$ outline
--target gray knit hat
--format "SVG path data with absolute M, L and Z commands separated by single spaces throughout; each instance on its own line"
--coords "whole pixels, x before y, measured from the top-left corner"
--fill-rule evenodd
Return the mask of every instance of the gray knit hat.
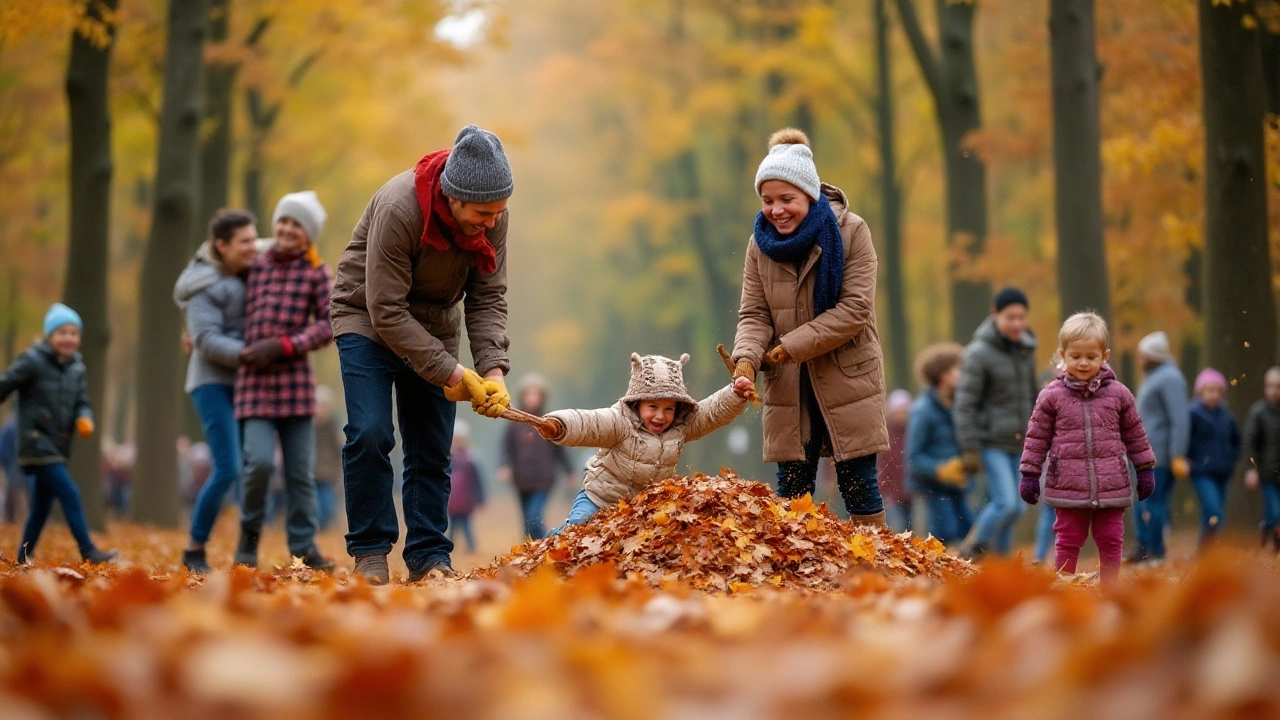
M 1169 362 L 1174 362 L 1176 359 L 1171 351 L 1169 338 L 1165 332 L 1159 331 L 1147 335 L 1140 340 L 1137 348 L 1140 355 L 1155 361 L 1164 363 Z
M 309 190 L 286 194 L 279 201 L 273 214 L 273 225 L 278 222 L 281 218 L 288 217 L 296 221 L 304 230 L 307 234 L 310 242 L 316 243 L 322 231 L 327 215 L 315 192 Z
M 780 180 L 794 185 L 815 201 L 821 196 L 821 184 L 807 137 L 803 131 L 793 128 L 785 128 L 774 133 L 769 140 L 769 152 L 759 166 L 755 179 L 755 188 L 759 196 L 761 184 L 769 180 Z
M 487 203 L 510 198 L 514 189 L 511 170 L 500 140 L 496 135 L 473 125 L 468 125 L 458 133 L 441 177 L 441 185 L 445 195 L 463 202 Z
M 682 367 L 689 359 L 689 354 L 683 354 L 678 361 L 656 355 L 643 356 L 633 353 L 631 357 L 632 370 L 627 393 L 621 400 L 626 403 L 643 400 L 673 400 L 697 407 L 697 402 L 688 394 L 683 377 Z

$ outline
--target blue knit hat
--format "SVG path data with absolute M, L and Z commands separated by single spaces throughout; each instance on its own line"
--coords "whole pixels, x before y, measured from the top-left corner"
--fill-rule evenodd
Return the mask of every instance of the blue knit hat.
M 47 339 L 59 328 L 68 324 L 76 325 L 77 329 L 83 330 L 83 323 L 79 314 L 71 308 L 61 303 L 54 303 L 46 313 L 43 325 L 44 335 Z

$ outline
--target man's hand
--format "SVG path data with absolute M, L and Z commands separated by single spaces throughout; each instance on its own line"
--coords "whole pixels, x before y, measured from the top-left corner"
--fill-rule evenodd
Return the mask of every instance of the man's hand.
M 282 360 L 286 355 L 284 344 L 280 338 L 267 338 L 256 342 L 243 348 L 239 354 L 241 363 L 254 368 L 265 368 Z
M 1191 477 L 1191 468 L 1188 460 L 1184 457 L 1179 456 L 1172 459 L 1171 464 L 1171 471 L 1174 477 L 1179 480 L 1185 480 Z
M 484 388 L 484 380 L 472 370 L 462 367 L 462 375 L 460 380 L 453 385 L 446 387 L 444 392 L 446 399 L 452 402 L 471 402 L 475 408 L 483 404 L 487 398 Z
M 776 367 L 791 361 L 792 357 L 784 346 L 780 345 L 767 352 L 765 356 L 765 361 L 769 364 Z
M 538 427 L 538 431 L 543 438 L 549 441 L 555 441 L 562 438 L 566 431 L 564 423 L 558 419 L 549 417 L 543 419 L 541 423 Z
M 976 451 L 966 451 L 962 456 L 962 464 L 965 471 L 969 474 L 977 474 L 982 472 L 983 466 L 980 453 Z
M 938 465 L 935 472 L 937 479 L 942 483 L 963 489 L 967 486 L 968 478 L 962 459 L 959 457 L 954 457 Z
M 494 418 L 500 417 L 510 406 L 510 395 L 501 377 L 497 379 L 486 379 L 482 384 L 482 388 L 485 394 L 485 400 L 479 405 L 473 404 L 473 409 L 478 413 L 487 417 Z
M 185 355 L 190 355 L 193 351 L 193 342 L 188 331 L 184 328 L 181 334 L 181 345 Z
M 1259 474 L 1256 468 L 1250 468 L 1246 473 L 1244 479 L 1246 487 L 1251 490 L 1257 490 L 1260 483 Z
M 80 437 L 87 438 L 93 434 L 94 430 L 94 424 L 91 418 L 85 417 L 80 417 L 76 419 L 75 424 L 76 430 Z

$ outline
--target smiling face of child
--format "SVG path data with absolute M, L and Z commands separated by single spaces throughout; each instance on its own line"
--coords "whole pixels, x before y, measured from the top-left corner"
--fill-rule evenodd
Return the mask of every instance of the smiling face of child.
M 1068 342 L 1061 350 L 1066 372 L 1075 379 L 1084 382 L 1092 380 L 1100 371 L 1102 364 L 1106 362 L 1109 356 L 1109 352 L 1104 343 L 1097 339 L 1081 339 Z
M 48 339 L 49 343 L 60 357 L 67 358 L 71 356 L 78 350 L 81 340 L 81 330 L 73 324 L 65 324 L 55 330 Z
M 643 426 L 655 435 L 659 435 L 671 426 L 674 420 L 677 402 L 673 400 L 640 400 L 637 410 Z

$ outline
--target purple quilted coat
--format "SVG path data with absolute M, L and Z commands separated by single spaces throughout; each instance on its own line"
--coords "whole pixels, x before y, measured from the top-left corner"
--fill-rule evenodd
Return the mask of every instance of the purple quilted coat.
M 1122 508 L 1131 505 L 1131 483 L 1126 457 L 1138 468 L 1153 466 L 1156 461 L 1130 390 L 1117 380 L 1111 368 L 1104 364 L 1098 375 L 1086 384 L 1062 373 L 1040 393 L 1028 427 L 1021 466 L 1022 473 L 1040 476 L 1046 463 L 1043 497 L 1048 506 L 1069 508 Z

